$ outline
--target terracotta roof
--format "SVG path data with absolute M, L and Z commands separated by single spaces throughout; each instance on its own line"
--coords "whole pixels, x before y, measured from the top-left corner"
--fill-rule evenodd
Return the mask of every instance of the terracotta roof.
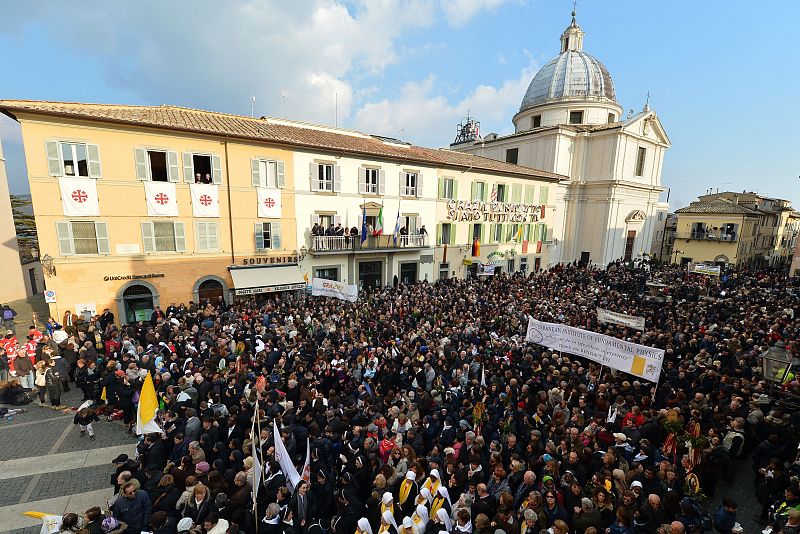
M 687 207 L 675 210 L 675 213 L 708 214 L 727 214 L 750 215 L 757 215 L 757 211 L 738 204 L 734 204 L 724 200 L 718 200 L 714 201 L 703 201 L 693 202 Z
M 0 100 L 0 110 L 13 118 L 15 113 L 30 113 L 184 131 L 288 145 L 330 152 L 340 152 L 417 163 L 540 178 L 554 181 L 567 180 L 567 176 L 446 149 L 434 149 L 395 143 L 357 132 L 270 118 L 255 118 L 173 106 L 139 106 L 12 100 Z

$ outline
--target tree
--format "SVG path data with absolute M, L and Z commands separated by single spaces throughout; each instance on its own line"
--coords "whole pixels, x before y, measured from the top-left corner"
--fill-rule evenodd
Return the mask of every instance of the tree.
M 29 251 L 33 247 L 38 247 L 37 231 L 32 206 L 32 200 L 28 197 L 11 194 L 10 197 L 14 222 L 18 244 L 21 250 Z

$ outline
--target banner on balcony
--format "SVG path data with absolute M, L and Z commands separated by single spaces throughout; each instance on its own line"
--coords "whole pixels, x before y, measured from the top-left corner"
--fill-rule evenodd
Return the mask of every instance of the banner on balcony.
M 178 209 L 176 195 L 176 184 L 167 182 L 144 182 L 148 216 L 178 216 Z
M 312 281 L 312 296 L 325 296 L 353 302 L 357 301 L 358 297 L 358 287 L 355 285 L 348 285 L 335 281 L 314 277 Z
M 478 276 L 491 276 L 495 274 L 496 265 L 490 263 L 488 264 L 480 264 L 478 268 L 478 273 L 477 271 Z
M 664 350 L 628 342 L 609 336 L 561 324 L 542 322 L 529 317 L 526 341 L 542 345 L 551 349 L 582 357 L 652 382 L 658 382 L 664 357 Z
M 63 210 L 64 216 L 99 216 L 99 206 L 96 183 L 96 179 L 86 178 L 60 178 L 59 183 L 62 201 Z
M 220 210 L 219 207 L 219 186 L 215 184 L 191 184 L 190 186 L 193 212 L 193 216 L 199 218 L 218 218 Z
M 257 187 L 258 209 L 258 218 L 266 218 L 281 219 L 281 190 L 277 188 L 273 188 Z
M 613 312 L 602 308 L 597 308 L 597 316 L 599 322 L 615 324 L 632 328 L 643 330 L 645 326 L 645 317 L 633 316 L 625 314 Z

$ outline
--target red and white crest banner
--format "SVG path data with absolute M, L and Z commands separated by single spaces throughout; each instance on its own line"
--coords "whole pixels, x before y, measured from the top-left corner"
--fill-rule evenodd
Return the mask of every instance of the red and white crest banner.
M 220 213 L 219 204 L 219 186 L 215 184 L 192 184 L 190 185 L 193 216 L 200 218 L 218 218 Z
M 281 190 L 277 188 L 269 188 L 257 187 L 258 207 L 258 218 L 266 218 L 281 219 Z
M 59 179 L 60 190 L 62 201 L 64 216 L 99 216 L 99 204 L 96 183 L 96 179 L 86 178 L 67 178 L 63 177 Z
M 167 182 L 144 182 L 148 215 L 157 217 L 162 216 L 178 216 L 178 208 L 176 196 L 176 184 Z

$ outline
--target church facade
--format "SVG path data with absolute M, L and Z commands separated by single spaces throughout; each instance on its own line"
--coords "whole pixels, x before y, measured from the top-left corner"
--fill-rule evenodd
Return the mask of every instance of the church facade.
M 653 237 L 659 228 L 658 213 L 666 210 L 667 204 L 659 201 L 663 160 L 670 141 L 656 113 L 647 105 L 638 113 L 629 112 L 626 117 L 616 97 L 612 78 L 605 66 L 595 57 L 583 51 L 584 33 L 577 23 L 573 11 L 571 23 L 562 34 L 560 53 L 539 70 L 530 83 L 519 110 L 512 119 L 516 131 L 511 135 L 458 136 L 451 149 L 568 176 L 555 189 L 550 263 L 579 261 L 602 266 L 619 259 L 631 260 L 649 253 Z

